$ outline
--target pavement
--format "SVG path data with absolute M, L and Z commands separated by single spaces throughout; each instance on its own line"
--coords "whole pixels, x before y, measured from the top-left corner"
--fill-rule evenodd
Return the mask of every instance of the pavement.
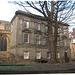
M 28 64 L 26 65 L 31 67 L 25 70 L 26 69 L 15 70 L 17 71 L 4 71 L 0 69 L 0 74 L 43 74 L 56 73 L 75 73 L 75 63 L 62 63 L 50 64 L 46 64 L 42 63 L 36 64 L 37 63 L 33 64 L 35 63 L 31 64 Z M 33 69 L 33 67 L 34 67 L 34 68 Z

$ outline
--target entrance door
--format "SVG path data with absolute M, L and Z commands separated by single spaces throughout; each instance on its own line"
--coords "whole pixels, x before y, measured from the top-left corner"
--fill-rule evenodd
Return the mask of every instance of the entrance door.
M 64 53 L 65 58 L 65 62 L 67 62 L 68 64 L 69 60 L 69 59 L 67 55 L 67 52 Z

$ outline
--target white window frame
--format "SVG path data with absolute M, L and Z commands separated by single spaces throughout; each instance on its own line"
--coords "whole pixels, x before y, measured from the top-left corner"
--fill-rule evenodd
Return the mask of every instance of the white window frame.
M 24 59 L 29 59 L 29 52 L 27 51 L 24 52 Z M 25 55 L 27 55 L 26 57 Z M 26 53 L 28 53 L 26 54 Z
M 39 30 L 40 30 L 40 24 L 38 23 L 36 23 L 36 30 Z M 38 25 L 38 29 L 37 29 L 37 25 Z
M 24 28 L 25 28 L 29 28 L 29 21 L 24 21 Z M 26 27 L 25 27 L 25 23 L 26 23 Z
M 41 59 L 41 52 L 37 52 L 36 55 L 36 59 Z
M 28 41 L 26 42 L 23 43 L 29 43 L 29 33 L 28 36 Z M 24 35 L 28 34 L 26 33 L 24 33 L 23 36 L 23 42 L 24 40 Z
M 36 35 L 36 44 L 40 44 L 40 36 L 39 35 Z M 37 43 L 37 36 L 39 37 L 39 43 Z
M 57 58 L 60 58 L 60 53 L 58 51 L 57 56 Z
M 49 52 L 47 52 L 47 59 L 51 59 L 51 53 Z M 49 54 L 49 55 L 48 56 L 48 54 Z

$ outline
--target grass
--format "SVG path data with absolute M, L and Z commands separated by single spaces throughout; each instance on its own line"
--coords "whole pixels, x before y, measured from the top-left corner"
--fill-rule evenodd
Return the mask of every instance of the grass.
M 1 63 L 0 66 L 0 70 L 5 71 L 29 71 L 42 70 L 58 70 L 67 69 L 71 67 L 75 67 L 75 65 L 69 65 L 71 66 L 64 64 L 66 65 L 62 64 L 63 65 L 59 64 L 53 64 L 55 65 L 49 64 L 40 64 L 34 63 L 36 64 L 28 63 L 22 64 L 8 63 Z M 2 66 L 3 64 L 4 66 Z M 5 66 L 5 65 L 6 65 L 7 66 Z M 9 66 L 8 67 L 8 65 L 9 65 Z
M 29 70 L 33 70 L 38 69 L 38 67 L 28 64 L 21 64 L 9 63 L 1 63 L 0 66 L 0 70 L 9 71 L 20 71 Z
M 25 64 L 21 64 L 11 63 L 0 63 L 0 66 L 25 66 Z

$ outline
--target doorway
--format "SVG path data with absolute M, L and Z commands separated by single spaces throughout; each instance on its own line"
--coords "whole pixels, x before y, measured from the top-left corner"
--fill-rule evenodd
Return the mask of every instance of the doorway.
M 67 56 L 67 52 L 64 53 L 65 58 L 65 62 L 69 63 L 67 62 L 69 62 L 69 57 Z

